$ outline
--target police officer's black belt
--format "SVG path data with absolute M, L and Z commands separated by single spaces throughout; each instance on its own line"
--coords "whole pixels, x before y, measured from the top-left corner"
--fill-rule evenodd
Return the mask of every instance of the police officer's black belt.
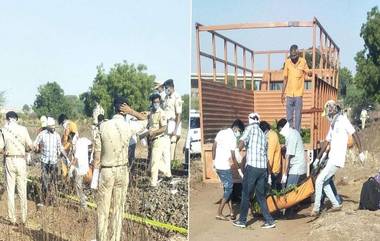
M 107 166 L 101 165 L 101 168 L 110 168 L 119 167 L 126 166 L 129 164 L 125 163 L 127 164 L 123 164 L 111 166 Z
M 158 136 L 151 140 L 154 141 L 162 137 L 164 137 L 164 135 L 159 135 L 161 136 Z

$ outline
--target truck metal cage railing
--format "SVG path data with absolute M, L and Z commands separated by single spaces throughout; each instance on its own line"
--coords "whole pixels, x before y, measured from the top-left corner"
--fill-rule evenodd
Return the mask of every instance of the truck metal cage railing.
M 285 60 L 288 56 L 290 50 L 256 50 L 248 47 L 218 32 L 232 30 L 274 28 L 303 28 L 312 29 L 311 43 L 310 48 L 299 49 L 303 56 L 307 59 L 312 74 L 311 78 L 306 76 L 306 88 L 305 88 L 302 126 L 310 129 L 310 138 L 309 149 L 317 149 L 321 140 L 323 140 L 328 130 L 328 122 L 320 116 L 324 103 L 329 99 L 336 99 L 338 86 L 339 72 L 339 55 L 340 49 L 317 19 L 313 17 L 312 21 L 298 21 L 251 23 L 216 25 L 207 26 L 196 23 L 196 63 L 201 119 L 201 135 L 203 144 L 212 139 L 218 130 L 225 127 L 234 118 L 246 118 L 246 114 L 254 110 L 263 114 L 265 120 L 272 121 L 281 117 L 285 116 L 285 109 L 281 107 L 280 98 L 281 94 L 280 87 L 283 82 L 282 68 L 273 68 L 271 61 L 279 56 Z M 262 69 L 256 68 L 258 56 L 266 56 L 266 66 Z M 207 38 L 202 41 L 210 40 L 211 44 L 201 46 L 201 33 L 206 33 Z M 255 85 L 256 77 L 261 75 L 260 85 Z M 237 103 L 242 106 L 238 108 L 233 107 L 232 103 Z M 206 63 L 211 66 L 211 70 L 205 70 Z M 226 105 L 231 108 L 230 112 L 225 109 Z M 226 95 L 231 95 L 224 99 L 219 98 Z M 222 70 L 218 70 L 217 65 L 222 66 Z M 241 98 L 235 97 L 240 94 Z

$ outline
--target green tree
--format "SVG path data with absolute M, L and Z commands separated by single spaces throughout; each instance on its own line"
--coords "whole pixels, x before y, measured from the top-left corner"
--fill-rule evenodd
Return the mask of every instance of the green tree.
M 24 104 L 22 108 L 22 111 L 26 114 L 30 112 L 30 106 L 26 104 Z
M 66 95 L 65 98 L 65 102 L 67 107 L 66 112 L 68 114 L 69 118 L 77 119 L 84 116 L 84 103 L 75 95 Z
M 351 107 L 351 114 L 354 121 L 358 119 L 361 111 L 363 107 L 365 107 L 370 103 L 371 103 L 369 99 L 365 94 L 364 90 L 360 88 L 357 88 L 356 84 L 355 84 L 353 75 L 352 75 L 351 71 L 344 67 L 340 71 L 340 82 L 343 82 L 345 85 L 345 94 L 344 96 L 342 95 L 344 101 L 344 105 L 348 107 Z
M 351 72 L 347 67 L 342 67 L 344 68 L 340 68 L 339 73 L 339 87 L 338 94 L 339 94 L 341 98 L 345 98 L 345 97 L 347 93 L 347 83 L 351 84 L 352 86 L 353 82 L 353 76 Z
M 356 86 L 364 91 L 366 97 L 372 101 L 380 102 L 380 13 L 378 7 L 373 7 L 367 14 L 367 21 L 362 25 L 360 35 L 364 41 L 364 49 L 358 52 L 355 58 L 356 64 L 356 68 L 357 72 L 354 80 Z
M 45 115 L 50 116 L 56 118 L 62 113 L 69 115 L 68 110 L 70 107 L 66 106 L 66 101 L 63 90 L 57 82 L 48 82 L 47 84 L 41 85 L 38 89 L 38 93 L 34 102 L 33 107 L 34 112 L 39 116 Z
M 182 96 L 183 103 L 182 108 L 182 121 L 186 124 L 188 123 L 189 117 L 189 96 L 190 95 L 186 94 Z
M 127 96 L 130 104 L 136 111 L 145 111 L 149 106 L 149 96 L 153 88 L 155 77 L 154 75 L 150 75 L 146 73 L 147 67 L 144 65 L 140 65 L 128 64 L 125 60 L 123 63 L 115 64 L 107 74 L 102 65 L 98 66 L 96 75 L 92 86 L 88 92 L 83 93 L 80 97 L 84 104 L 84 108 L 86 115 L 91 116 L 95 105 L 95 101 L 101 104 L 107 114 L 105 115 L 110 117 L 113 113 L 113 99 L 117 96 Z

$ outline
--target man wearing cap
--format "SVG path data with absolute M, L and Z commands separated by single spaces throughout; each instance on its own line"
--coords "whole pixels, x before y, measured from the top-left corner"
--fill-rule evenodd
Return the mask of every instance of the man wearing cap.
M 38 132 L 40 132 L 46 129 L 47 125 L 47 117 L 43 115 L 43 116 L 40 117 L 41 126 Z
M 281 100 L 283 104 L 286 96 L 286 118 L 289 123 L 290 127 L 295 129 L 300 133 L 301 127 L 301 123 L 303 99 L 304 86 L 305 74 L 312 75 L 312 73 L 309 69 L 307 63 L 305 59 L 299 56 L 298 47 L 297 45 L 292 45 L 290 48 L 290 56 L 286 59 L 283 72 L 284 80 L 284 84 L 282 90 Z
M 166 177 L 171 177 L 170 154 L 170 149 L 165 147 L 170 146 L 170 139 L 166 132 L 167 126 L 167 121 L 165 113 L 160 107 L 161 97 L 159 94 L 153 94 L 150 98 L 152 106 L 152 110 L 148 117 L 148 123 L 149 137 L 152 147 L 150 167 L 151 167 L 151 186 L 156 188 L 158 179 L 158 172 L 161 170 Z
M 342 114 L 339 107 L 333 99 L 326 102 L 322 116 L 327 117 L 330 123 L 330 128 L 325 141 L 322 145 L 321 149 L 318 154 L 316 159 L 313 164 L 315 166 L 319 161 L 329 145 L 330 147 L 329 158 L 325 166 L 319 174 L 315 182 L 315 200 L 313 209 L 310 216 L 315 216 L 319 215 L 321 202 L 322 189 L 332 204 L 332 211 L 338 211 L 342 208 L 332 190 L 330 182 L 327 182 L 339 169 L 344 167 L 346 151 L 347 151 L 347 144 L 349 135 L 352 135 L 360 154 L 359 153 L 359 158 L 363 163 L 365 159 L 360 139 L 354 128 L 346 116 Z
M 260 118 L 257 113 L 251 113 L 249 116 L 249 124 L 244 131 L 239 141 L 239 150 L 241 150 L 245 147 L 247 151 L 246 158 L 246 162 L 244 166 L 244 169 L 242 185 L 242 195 L 240 207 L 240 214 L 239 219 L 233 222 L 233 225 L 238 227 L 245 228 L 246 226 L 248 212 L 250 205 L 251 194 L 254 190 L 258 202 L 265 220 L 265 222 L 262 228 L 274 228 L 275 224 L 273 219 L 269 212 L 265 197 L 265 185 L 267 181 L 267 173 L 268 175 L 267 165 L 268 161 L 267 156 L 267 142 L 265 134 L 261 130 L 259 126 Z
M 165 90 L 166 95 L 164 103 L 164 111 L 166 112 L 166 116 L 168 120 L 168 134 L 170 137 L 171 144 L 170 147 L 170 158 L 172 162 L 175 158 L 176 146 L 181 134 L 181 121 L 182 105 L 182 101 L 181 96 L 176 93 L 174 88 L 174 84 L 172 79 L 168 79 L 164 84 Z
M 147 122 L 145 116 L 135 111 L 128 106 L 127 98 L 123 97 L 117 97 L 114 101 L 115 114 L 112 119 L 104 122 L 99 126 L 99 131 L 95 139 L 95 146 L 94 173 L 100 169 L 99 176 L 99 180 L 97 198 L 97 220 L 96 241 L 119 241 L 121 237 L 122 223 L 129 179 L 128 162 L 128 147 L 131 136 L 145 129 Z M 126 113 L 135 116 L 139 121 L 133 126 L 124 120 Z
M 46 129 L 42 131 L 38 134 L 34 143 L 35 150 L 41 152 L 41 163 L 42 199 L 38 206 L 40 207 L 55 201 L 55 195 L 54 191 L 57 183 L 58 173 L 58 168 L 57 164 L 59 156 L 61 153 L 67 158 L 66 154 L 63 147 L 61 143 L 61 139 L 59 135 L 55 130 L 55 120 L 49 116 L 47 119 L 47 125 Z
M 3 128 L 1 128 L 0 145 L 0 151 L 5 157 L 5 164 L 6 184 L 8 200 L 8 215 L 11 223 L 16 224 L 15 205 L 15 187 L 17 184 L 17 191 L 20 199 L 21 215 L 21 223 L 25 226 L 27 215 L 27 179 L 26 158 L 25 160 L 26 151 L 32 150 L 33 144 L 26 127 L 17 124 L 18 116 L 15 112 L 11 111 L 6 113 L 6 120 L 7 122 Z
M 307 169 L 307 164 L 304 155 L 304 147 L 301 135 L 298 131 L 290 127 L 290 126 L 286 119 L 283 118 L 278 121 L 277 126 L 279 132 L 285 139 L 286 153 L 285 157 L 286 157 L 284 164 L 283 162 L 281 184 L 287 187 L 292 185 L 296 185 L 300 182 L 306 177 Z

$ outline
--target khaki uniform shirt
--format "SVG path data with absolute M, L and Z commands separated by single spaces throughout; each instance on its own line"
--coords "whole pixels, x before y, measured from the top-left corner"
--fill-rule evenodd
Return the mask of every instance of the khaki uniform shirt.
M 119 114 L 115 114 L 111 120 L 106 121 L 100 125 L 99 130 L 95 138 L 95 152 L 101 152 L 100 161 L 100 165 L 109 167 L 114 166 L 126 165 L 128 162 L 128 149 L 130 138 L 138 132 L 144 130 L 147 124 L 147 121 L 136 121 L 135 125 L 131 125 L 126 122 L 124 117 Z
M 167 126 L 167 120 L 165 112 L 160 108 L 155 112 L 151 112 L 149 115 L 148 124 L 148 129 L 154 131 L 166 126 Z M 158 135 L 161 136 L 162 134 Z
M 182 100 L 180 95 L 179 95 L 175 92 L 174 92 L 169 96 L 170 95 L 166 95 L 164 103 L 164 108 L 166 115 L 166 116 L 168 120 L 174 119 L 173 120 L 176 118 L 176 114 L 181 114 L 182 112 Z
M 4 136 L 4 140 L 1 135 L 0 138 L 0 147 L 1 151 L 5 146 L 5 154 L 8 155 L 18 155 L 22 156 L 25 155 L 27 146 L 28 147 L 32 147 L 32 141 L 30 137 L 26 127 L 20 125 L 14 122 L 7 124 L 1 129 Z

